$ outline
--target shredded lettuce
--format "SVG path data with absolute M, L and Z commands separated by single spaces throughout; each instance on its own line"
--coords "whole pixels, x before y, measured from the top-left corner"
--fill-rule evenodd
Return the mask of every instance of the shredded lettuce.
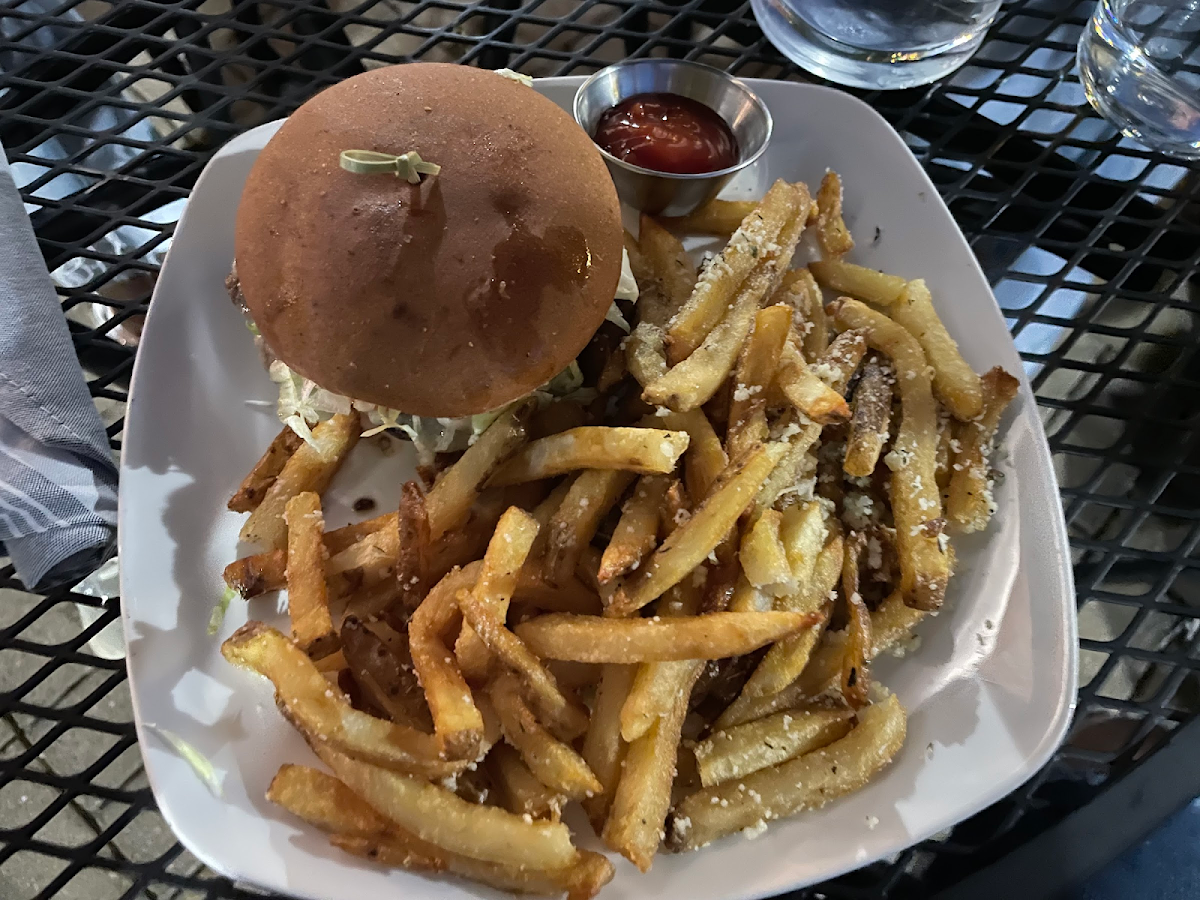
M 221 798 L 223 793 L 222 780 L 217 770 L 209 760 L 193 746 L 176 733 L 147 722 L 144 728 L 160 737 L 175 753 L 189 765 L 215 797 Z
M 208 636 L 214 636 L 218 634 L 228 609 L 233 599 L 241 597 L 232 587 L 226 587 L 222 597 L 214 607 L 208 625 L 207 630 Z
M 623 247 L 622 254 L 622 262 L 620 278 L 615 293 L 615 299 L 627 300 L 636 302 L 639 296 L 639 291 L 636 280 L 633 275 L 627 251 Z

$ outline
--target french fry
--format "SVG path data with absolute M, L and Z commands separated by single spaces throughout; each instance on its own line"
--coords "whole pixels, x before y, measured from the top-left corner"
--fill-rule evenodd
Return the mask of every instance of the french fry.
M 373 704 L 388 714 L 390 720 L 427 732 L 432 732 L 432 720 L 424 695 L 413 670 L 406 640 L 396 642 L 396 648 L 404 651 L 403 658 L 358 618 L 351 616 L 344 619 L 339 630 L 345 663 L 355 680 Z
M 911 608 L 905 604 L 901 592 L 895 591 L 871 614 L 871 657 L 900 648 L 910 637 L 915 626 L 928 614 L 924 611 Z
M 597 577 L 601 583 L 606 584 L 634 569 L 656 544 L 660 514 L 665 495 L 671 483 L 670 477 L 660 475 L 647 475 L 640 478 L 632 495 L 625 503 L 614 533 L 601 558 Z
M 739 554 L 742 569 L 750 584 L 761 590 L 769 596 L 782 596 L 796 592 L 797 582 L 788 558 L 787 552 L 780 537 L 780 527 L 783 515 L 775 510 L 767 510 L 746 532 L 742 538 Z
M 545 567 L 552 582 L 559 583 L 572 579 L 582 549 L 591 542 L 602 519 L 609 512 L 632 482 L 635 476 L 628 471 L 596 469 L 582 471 L 572 484 L 559 509 L 550 520 Z
M 643 214 L 639 226 L 639 246 L 655 274 L 668 309 L 673 313 L 686 303 L 695 287 L 696 279 L 696 270 L 679 240 L 651 217 Z
M 612 878 L 615 873 L 612 865 L 602 854 L 579 850 L 577 862 L 561 868 L 545 869 L 483 861 L 461 854 L 454 854 L 426 842 L 416 845 L 410 837 L 399 839 L 393 835 L 386 838 L 335 835 L 330 839 L 333 845 L 351 854 L 390 866 L 425 872 L 449 872 L 497 889 L 517 894 L 541 896 L 559 896 L 566 893 L 569 900 L 588 900 L 596 895 Z
M 688 301 L 672 318 L 668 333 L 668 361 L 674 366 L 695 352 L 722 319 L 741 286 L 766 254 L 766 248 L 777 241 L 786 224 L 796 216 L 800 198 L 792 186 L 779 179 L 769 190 L 753 211 L 747 215 L 733 234 L 721 255 L 702 272 Z M 807 216 L 807 203 L 802 213 Z
M 724 538 L 748 506 L 784 451 L 784 446 L 773 444 L 757 448 L 740 459 L 731 463 L 690 518 L 669 536 L 654 554 L 616 594 L 607 613 L 618 616 L 628 615 L 652 601 L 692 572 Z
M 457 628 L 462 617 L 456 598 L 458 592 L 473 589 L 483 564 L 478 562 L 450 572 L 432 589 L 412 615 L 408 629 L 410 648 L 415 669 L 426 696 L 437 735 L 444 753 L 448 758 L 474 760 L 483 742 L 483 719 L 470 690 L 447 644 L 447 636 Z
M 813 596 L 811 589 L 815 570 L 819 557 L 826 545 L 828 530 L 823 509 L 820 503 L 816 500 L 790 507 L 781 514 L 779 534 L 798 592 L 783 595 L 785 599 L 780 604 L 780 608 L 809 612 L 818 609 L 824 602 L 824 596 Z
M 687 712 L 687 699 L 703 667 L 703 663 L 694 660 L 686 662 L 687 670 L 676 702 L 665 715 L 658 718 L 646 733 L 628 746 L 607 821 L 601 836 L 606 846 L 618 852 L 644 872 L 649 870 L 662 840 L 664 823 L 669 809 L 683 722 Z
M 758 613 L 738 613 L 726 612 L 679 618 L 633 618 L 619 619 L 563 614 L 548 614 L 517 625 L 515 631 L 535 654 L 544 658 L 603 663 L 630 663 L 674 660 L 717 659 L 745 654 L 813 624 L 818 616 L 794 612 L 773 611 Z
M 782 711 L 787 711 L 816 700 L 837 689 L 839 685 L 845 636 L 843 632 L 824 632 L 820 636 L 799 677 L 779 691 L 749 698 L 745 691 L 719 716 L 715 724 L 716 729 L 726 729 Z
M 245 600 L 268 592 L 283 589 L 286 585 L 286 549 L 280 549 L 261 553 L 253 554 L 236 560 L 225 567 L 223 577 L 226 584 Z
M 675 231 L 687 234 L 704 234 L 727 237 L 733 234 L 748 215 L 755 211 L 759 204 L 754 201 L 733 201 L 713 199 L 685 216 L 662 219 L 663 224 Z
M 770 648 L 743 687 L 740 695 L 718 719 L 718 726 L 723 728 L 747 720 L 745 711 L 753 709 L 757 700 L 777 694 L 782 691 L 805 671 L 822 636 L 828 615 L 830 593 L 841 576 L 844 550 L 842 537 L 836 533 L 818 555 L 805 593 L 784 599 L 779 605 L 790 605 L 803 612 L 817 611 L 820 617 L 813 627 L 781 639 Z
M 773 606 L 774 598 L 750 584 L 744 573 L 740 573 L 735 585 L 734 592 L 729 604 L 729 611 L 736 612 L 760 612 L 770 610 Z
M 860 555 L 865 543 L 865 535 L 853 532 L 845 541 L 845 546 L 842 577 L 842 598 L 848 610 L 845 644 L 841 668 L 841 694 L 852 709 L 859 709 L 867 704 L 870 681 L 868 662 L 872 649 L 871 621 L 870 614 L 859 592 Z
M 661 420 L 664 428 L 686 431 L 689 436 L 689 445 L 684 457 L 685 480 L 688 493 L 695 504 L 701 502 L 728 464 L 728 457 L 717 434 L 702 408 L 682 413 L 670 412 Z
M 366 520 L 341 527 L 325 533 L 323 539 L 330 556 L 335 556 L 370 535 L 384 530 L 396 528 L 397 513 L 393 511 Z
M 818 241 L 823 252 L 829 256 L 839 256 L 853 249 L 854 241 L 844 222 L 842 214 L 843 190 L 840 178 L 837 173 L 830 170 L 825 173 L 816 196 L 817 213 L 816 230 Z
M 877 361 L 872 359 L 865 366 L 854 393 L 853 410 L 847 442 L 843 468 L 847 476 L 866 477 L 873 473 L 877 464 L 883 447 L 889 437 L 893 390 L 891 374 Z
M 452 466 L 443 472 L 431 490 L 426 500 L 430 540 L 437 540 L 448 531 L 464 524 L 482 487 L 495 470 L 524 443 L 526 435 L 523 419 L 528 412 L 527 405 L 518 404 L 503 413 L 485 429 L 479 437 Z
M 954 456 L 948 494 L 947 507 L 950 520 L 965 533 L 986 529 L 993 511 L 993 503 L 991 491 L 990 458 L 996 431 L 1004 411 L 1020 389 L 1018 380 L 999 367 L 995 367 L 983 377 L 983 411 L 977 419 L 960 425 L 957 431 L 959 450 Z
M 801 468 L 811 449 L 821 435 L 822 426 L 816 423 L 809 423 L 802 425 L 793 423 L 791 433 L 785 438 L 778 442 L 783 448 L 779 461 L 766 478 L 759 489 L 755 498 L 751 515 L 752 520 L 762 515 L 764 511 L 772 507 L 786 491 L 795 485 Z
M 867 344 L 865 335 L 860 331 L 852 329 L 840 332 L 829 346 L 819 361 L 830 373 L 829 386 L 843 396 L 850 381 L 866 352 Z
M 326 551 L 321 538 L 324 529 L 320 498 L 315 492 L 303 492 L 290 499 L 285 508 L 284 518 L 287 526 L 288 556 L 287 561 L 288 609 L 293 639 L 302 650 L 314 658 L 325 656 L 337 649 L 338 639 L 330 613 L 325 580 L 325 565 Z
M 602 833 L 622 767 L 626 746 L 621 736 L 620 716 L 638 667 L 632 665 L 610 664 L 602 667 L 589 725 L 582 746 L 581 754 L 602 785 L 601 790 L 582 802 L 596 834 Z
M 501 519 L 482 564 L 473 590 L 460 589 L 455 596 L 465 619 L 483 645 L 506 665 L 520 674 L 539 713 L 563 739 L 571 739 L 583 733 L 587 725 L 586 713 L 562 693 L 553 677 L 541 662 L 505 625 L 504 614 L 536 531 L 536 521 L 521 510 L 512 507 Z M 469 659 L 469 664 L 478 672 L 487 668 L 487 659 Z
M 799 709 L 779 713 L 714 733 L 694 746 L 702 785 L 707 788 L 765 769 L 825 746 L 847 734 L 851 727 L 852 711 L 843 709 Z
M 800 337 L 804 359 L 819 360 L 829 346 L 828 324 L 824 311 L 824 305 L 820 289 L 808 268 L 802 267 L 786 273 L 770 302 L 790 305 L 796 311 L 793 320 L 793 331 Z
M 955 423 L 948 413 L 938 415 L 938 444 L 936 456 L 936 474 L 938 486 L 944 497 L 946 496 L 952 471 L 951 467 L 953 452 L 951 448 L 952 442 L 958 442 L 955 433 Z
M 751 446 L 766 440 L 768 430 L 766 412 L 768 392 L 791 328 L 792 309 L 785 305 L 774 305 L 759 310 L 755 316 L 753 330 L 741 350 L 734 376 L 734 388 L 730 410 L 726 441 L 728 454 L 735 457 Z
M 416 481 L 408 481 L 402 487 L 397 519 L 396 581 L 400 592 L 401 603 L 406 611 L 413 611 L 428 592 L 431 566 L 430 557 L 431 533 L 426 499 Z
M 562 807 L 567 798 L 543 784 L 530 770 L 516 750 L 507 743 L 499 743 L 489 752 L 485 765 L 494 788 L 498 793 L 500 804 L 511 813 L 521 816 L 528 815 L 535 819 L 559 821 Z
M 528 822 L 499 808 L 469 803 L 439 786 L 380 768 L 339 753 L 323 753 L 322 757 L 342 782 L 389 820 L 419 838 L 453 853 L 480 860 L 536 869 L 559 869 L 576 863 L 578 853 L 571 843 L 569 831 L 562 824 L 542 821 Z
M 311 767 L 293 764 L 283 764 L 267 789 L 266 799 L 326 833 L 360 837 L 385 835 L 395 827 L 335 776 Z
M 859 724 L 843 737 L 824 748 L 732 781 L 702 790 L 685 799 L 676 807 L 669 839 L 673 850 L 690 850 L 703 846 L 716 839 L 767 821 L 823 806 L 830 801 L 860 789 L 891 762 L 902 746 L 906 730 L 905 711 L 893 694 L 884 702 L 867 708 L 860 713 Z
M 775 377 L 780 390 L 790 403 L 812 420 L 821 424 L 827 424 L 844 421 L 850 417 L 850 410 L 843 396 L 820 379 L 806 364 L 799 351 L 789 344 L 783 348 L 779 367 Z
M 380 766 L 429 778 L 446 777 L 462 770 L 466 763 L 442 759 L 437 742 L 432 736 L 399 724 L 376 718 L 353 708 L 340 693 L 331 689 L 329 683 L 306 655 L 282 633 L 259 622 L 248 622 L 224 642 L 221 648 L 223 656 L 234 665 L 253 670 L 271 681 L 290 718 L 309 734 L 316 735 L 329 746 Z
M 506 741 L 516 749 L 535 776 L 548 787 L 573 799 L 581 799 L 602 790 L 601 784 L 582 758 L 567 744 L 559 740 L 540 724 L 521 696 L 519 682 L 513 675 L 506 673 L 496 678 L 488 687 L 488 694 L 497 712 Z
M 766 251 L 738 289 L 729 307 L 696 349 L 671 367 L 666 374 L 645 386 L 642 397 L 646 402 L 683 412 L 700 406 L 713 397 L 732 370 L 760 305 L 776 284 L 781 273 L 787 269 L 804 224 L 802 215 L 796 214 L 785 224 L 774 247 Z M 806 195 L 800 205 L 804 208 L 808 201 Z
M 901 401 L 901 420 L 889 459 L 893 459 L 890 496 L 896 528 L 901 570 L 901 584 L 907 604 L 919 609 L 932 610 L 941 606 L 949 576 L 949 560 L 941 541 L 945 522 L 942 518 L 941 499 L 936 480 L 937 414 L 924 354 L 916 340 L 904 327 L 857 301 L 842 298 L 831 305 L 839 327 L 863 329 L 870 345 L 891 358 Z
M 284 426 L 272 441 L 262 456 L 243 480 L 238 489 L 227 503 L 227 508 L 235 512 L 252 512 L 259 504 L 282 470 L 287 461 L 303 442 L 302 438 L 288 426 Z
M 488 485 L 501 486 L 546 478 L 581 469 L 618 469 L 644 474 L 666 474 L 673 470 L 679 457 L 687 449 L 688 437 L 686 433 L 646 428 L 585 426 L 543 438 L 528 444 L 491 477 Z
M 822 287 L 882 306 L 890 306 L 899 302 L 908 282 L 903 278 L 846 262 L 838 258 L 810 262 L 808 268 Z
M 337 415 L 313 428 L 313 444 L 305 443 L 291 455 L 257 506 L 243 525 L 239 536 L 242 541 L 260 545 L 270 549 L 280 549 L 286 546 L 287 531 L 283 516 L 287 501 L 297 494 L 307 491 L 322 494 L 357 441 L 360 433 L 359 416 L 355 413 L 348 415 Z
M 928 289 L 923 279 L 916 279 L 908 283 L 898 300 L 887 308 L 888 315 L 904 327 L 917 339 L 933 369 L 933 391 L 956 419 L 965 422 L 976 418 L 983 410 L 983 397 L 980 377 L 964 360 L 955 341 L 950 336 L 935 309 Z
M 661 326 L 642 320 L 627 338 L 625 344 L 626 365 L 630 373 L 639 384 L 646 387 L 666 375 L 668 368 L 665 349 L 666 333 Z

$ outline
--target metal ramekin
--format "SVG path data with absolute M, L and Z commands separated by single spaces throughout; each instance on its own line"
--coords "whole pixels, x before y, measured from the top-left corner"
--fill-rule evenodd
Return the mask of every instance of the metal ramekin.
M 633 165 L 617 158 L 600 148 L 622 201 L 646 213 L 670 216 L 684 215 L 716 196 L 729 179 L 758 160 L 768 145 L 773 129 L 772 117 L 761 99 L 742 81 L 718 69 L 692 62 L 669 59 L 639 59 L 614 64 L 592 75 L 579 88 L 574 99 L 573 110 L 576 121 L 591 136 L 599 118 L 606 110 L 633 95 L 656 92 L 675 93 L 701 102 L 715 110 L 731 127 L 739 145 L 739 162 L 734 166 L 709 173 L 693 174 L 663 173 Z

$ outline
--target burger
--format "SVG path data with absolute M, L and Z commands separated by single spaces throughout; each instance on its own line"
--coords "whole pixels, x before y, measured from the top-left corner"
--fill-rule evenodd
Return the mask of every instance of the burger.
M 613 301 L 638 296 L 624 256 L 621 213 L 615 188 L 595 144 L 570 116 L 519 76 L 448 64 L 416 63 L 372 70 L 334 85 L 303 104 L 270 139 L 249 173 L 237 213 L 234 268 L 227 285 L 269 356 L 271 378 L 279 385 L 279 417 L 304 439 L 320 419 L 357 409 L 365 415 L 366 434 L 393 428 L 411 437 L 425 461 L 436 451 L 460 448 L 514 401 L 577 391 L 582 381 L 576 358 L 606 321 L 624 322 Z

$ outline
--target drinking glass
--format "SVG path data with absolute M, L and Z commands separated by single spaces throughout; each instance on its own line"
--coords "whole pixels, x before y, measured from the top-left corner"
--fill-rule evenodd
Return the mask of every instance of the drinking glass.
M 864 88 L 899 89 L 932 82 L 958 69 L 977 50 L 1003 0 L 809 0 L 753 0 L 752 7 L 764 35 L 787 57 L 810 72 L 840 84 Z
M 1156 150 L 1185 159 L 1200 159 L 1200 0 L 1100 0 L 1078 44 L 1079 75 L 1091 105 L 1125 134 Z

